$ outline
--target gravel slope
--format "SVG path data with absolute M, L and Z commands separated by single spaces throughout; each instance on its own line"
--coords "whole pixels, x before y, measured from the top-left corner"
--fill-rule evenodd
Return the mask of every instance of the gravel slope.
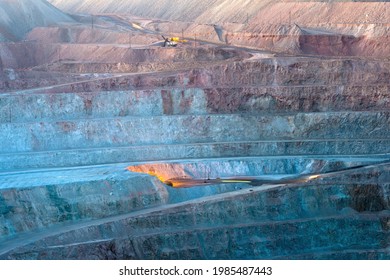
M 184 0 L 161 0 L 153 1 L 135 0 L 131 1 L 121 0 L 110 0 L 106 1 L 98 0 L 86 0 L 82 1 L 76 0 L 49 0 L 52 4 L 65 11 L 81 13 L 130 13 L 139 16 L 172 20 L 189 21 L 195 21 L 199 20 L 203 22 L 215 23 L 217 21 L 239 21 L 243 22 L 247 20 L 247 17 L 253 15 L 267 4 L 273 2 L 269 0 L 252 1 L 248 0 L 231 1 L 227 0 L 204 0 L 200 1 Z
M 15 41 L 23 39 L 26 33 L 35 27 L 52 25 L 61 22 L 73 22 L 74 20 L 68 15 L 62 12 L 44 0 L 15 0 L 11 1 L 7 0 L 0 0 L 0 42 L 9 41 Z
M 74 13 L 120 13 L 124 14 L 128 13 L 139 16 L 171 20 L 188 21 L 195 21 L 205 23 L 220 23 L 227 22 L 248 23 L 254 30 L 257 24 L 285 24 L 294 22 L 300 24 L 313 24 L 330 23 L 337 24 L 341 23 L 350 24 L 359 24 L 378 23 L 385 24 L 389 23 L 390 13 L 390 3 L 380 2 L 333 1 L 328 3 L 324 2 L 306 1 L 282 1 L 260 0 L 256 1 L 244 0 L 228 1 L 230 0 L 158 0 L 154 1 L 136 0 L 129 1 L 125 0 L 47 0 L 60 9 Z

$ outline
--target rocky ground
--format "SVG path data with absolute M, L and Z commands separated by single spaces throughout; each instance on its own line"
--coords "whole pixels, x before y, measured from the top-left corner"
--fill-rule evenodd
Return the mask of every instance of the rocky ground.
M 1 22 L 0 65 L 0 237 L 0 258 L 5 259 L 389 259 L 390 107 L 390 65 L 388 43 L 388 3 L 383 2 L 255 1 L 208 1 L 209 5 L 197 5 L 192 1 L 177 1 L 175 11 L 164 1 L 157 1 L 153 8 L 145 6 L 146 1 L 75 1 L 51 0 L 55 8 L 45 1 L 34 0 L 34 8 L 22 10 L 24 0 L 1 6 L 5 14 L 17 10 L 28 14 L 31 20 L 25 29 Z M 175 188 L 165 183 L 172 178 L 194 180 L 198 185 Z M 163 36 L 186 38 L 175 47 L 163 47 Z M 222 181 L 231 178 L 256 178 L 256 182 Z M 48 19 L 42 22 L 33 18 L 41 17 L 40 10 Z M 306 178 L 293 181 L 285 178 Z

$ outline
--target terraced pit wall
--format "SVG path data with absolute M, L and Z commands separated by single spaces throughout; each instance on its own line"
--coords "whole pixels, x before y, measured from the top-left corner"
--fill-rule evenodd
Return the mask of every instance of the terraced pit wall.
M 151 175 L 129 172 L 127 166 L 139 166 L 144 162 L 155 164 L 154 169 L 175 170 L 174 165 L 187 164 L 187 175 L 227 175 L 234 170 L 242 170 L 241 175 L 295 175 L 317 171 L 336 170 L 351 166 L 373 164 L 389 159 L 389 86 L 390 66 L 387 60 L 377 61 L 353 58 L 328 59 L 280 57 L 234 61 L 234 56 L 224 65 L 220 63 L 192 69 L 160 73 L 123 73 L 117 76 L 46 87 L 1 93 L 0 101 L 0 168 L 1 258 L 11 259 L 104 258 L 170 259 L 179 258 L 359 258 L 388 259 L 389 222 L 389 169 L 385 164 L 326 179 L 285 186 L 251 186 L 240 184 L 209 186 L 182 190 L 172 189 Z
M 224 66 L 218 66 L 186 71 L 180 73 L 124 75 L 119 77 L 14 93 L 2 94 L 0 105 L 2 131 L 10 131 L 1 135 L 2 169 L 35 168 L 53 166 L 72 166 L 143 160 L 206 157 L 315 154 L 353 154 L 359 150 L 364 154 L 388 152 L 388 96 L 389 66 L 386 62 L 378 63 L 349 59 L 339 60 L 280 59 L 276 58 L 250 62 L 239 62 Z

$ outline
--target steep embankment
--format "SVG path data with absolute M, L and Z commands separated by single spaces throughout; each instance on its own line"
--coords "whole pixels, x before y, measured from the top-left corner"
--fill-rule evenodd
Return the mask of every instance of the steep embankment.
M 217 21 L 245 21 L 248 15 L 254 15 L 260 9 L 267 4 L 273 2 L 269 0 L 253 1 L 242 0 L 238 1 L 218 0 L 196 1 L 185 1 L 175 0 L 171 1 L 165 0 L 160 0 L 151 2 L 142 0 L 126 1 L 121 0 L 109 1 L 89 0 L 83 1 L 69 0 L 71 1 L 57 0 L 50 0 L 51 3 L 60 8 L 70 12 L 85 13 L 130 13 L 139 16 L 172 20 L 187 21 L 197 21 L 198 17 L 202 23 L 206 22 L 213 23 Z
M 320 23 L 332 24 L 341 23 L 347 24 L 370 23 L 388 23 L 389 11 L 389 3 L 383 2 L 351 2 L 345 1 L 341 2 L 299 1 L 274 1 L 266 0 L 254 1 L 240 0 L 236 1 L 218 0 L 196 1 L 163 0 L 153 1 L 152 5 L 148 1 L 136 0 L 132 1 L 114 0 L 107 1 L 95 0 L 87 0 L 83 1 L 71 0 L 48 0 L 54 5 L 61 9 L 74 13 L 129 13 L 140 16 L 170 20 L 189 21 L 195 21 L 203 23 L 226 23 L 224 22 L 248 23 L 251 30 L 255 30 L 260 27 L 259 24 L 289 24 L 293 23 L 309 25 L 316 25 Z
M 389 3 L 381 2 L 354 2 L 350 1 L 340 2 L 308 2 L 292 1 L 288 3 L 277 1 L 271 5 L 267 6 L 267 9 L 262 9 L 253 17 L 249 23 L 250 29 L 255 30 L 259 28 L 259 24 L 290 24 L 294 23 L 304 25 L 312 25 L 325 24 L 329 25 L 336 24 L 366 24 L 371 23 L 375 24 L 384 23 L 388 23 L 388 19 L 390 11 L 385 7 L 390 8 Z
M 44 0 L 16 0 L 12 1 L 4 0 L 0 0 L 0 42 L 9 41 L 17 41 L 23 39 L 27 32 L 37 26 L 46 26 L 62 22 L 70 22 L 74 21 L 71 17 L 62 12 Z
M 188 36 L 230 44 L 250 46 L 279 52 L 327 55 L 387 57 L 390 50 L 388 46 L 389 39 L 388 34 L 390 27 L 388 23 L 390 18 L 390 3 L 385 2 L 319 1 L 248 1 L 244 0 L 236 1 L 217 0 L 211 1 L 173 1 L 162 0 L 156 1 L 152 6 L 143 1 L 109 1 L 87 0 L 82 2 L 78 1 L 50 0 L 55 6 L 73 13 L 126 13 L 144 17 L 157 18 L 170 21 L 185 21 L 193 24 L 176 26 L 174 23 L 158 24 L 157 30 L 180 35 L 184 33 Z
M 320 2 L 303 2 L 296 1 L 288 3 L 275 3 L 260 11 L 250 20 L 246 29 L 248 33 L 243 35 L 242 41 L 249 45 L 271 47 L 276 50 L 291 51 L 291 40 L 304 53 L 326 55 L 346 55 L 387 57 L 390 50 L 388 46 L 389 39 L 388 34 L 390 27 L 389 23 L 390 11 L 390 3 L 380 2 L 332 2 L 328 3 Z M 289 27 L 296 26 L 302 31 L 299 36 L 284 31 Z

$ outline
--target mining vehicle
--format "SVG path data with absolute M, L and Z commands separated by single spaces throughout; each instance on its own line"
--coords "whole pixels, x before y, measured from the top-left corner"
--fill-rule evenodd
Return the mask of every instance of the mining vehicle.
M 177 43 L 184 43 L 188 41 L 184 39 L 181 39 L 178 37 L 164 38 L 166 37 L 162 36 L 164 40 L 163 47 L 175 47 L 179 44 Z
M 164 40 L 163 47 L 175 47 L 177 46 L 177 42 L 176 42 L 172 40 L 170 39 L 172 38 L 166 38 L 163 36 L 162 36 Z

